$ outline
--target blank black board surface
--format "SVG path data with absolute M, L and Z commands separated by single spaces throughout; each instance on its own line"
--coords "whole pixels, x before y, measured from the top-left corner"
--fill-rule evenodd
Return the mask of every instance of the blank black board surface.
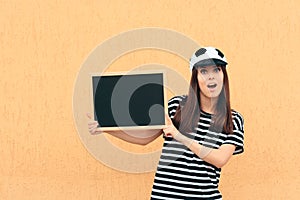
M 164 73 L 140 73 L 138 74 L 120 74 L 92 76 L 93 94 L 94 112 L 95 120 L 99 122 L 100 127 L 106 129 L 118 127 L 120 128 L 125 127 L 137 128 L 138 127 L 150 127 L 163 126 L 165 123 L 164 113 L 165 107 L 164 80 Z

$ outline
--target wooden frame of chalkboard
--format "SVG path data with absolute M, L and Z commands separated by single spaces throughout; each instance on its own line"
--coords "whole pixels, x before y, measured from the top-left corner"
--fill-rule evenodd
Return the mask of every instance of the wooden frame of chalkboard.
M 165 125 L 165 113 L 167 113 L 167 108 L 166 93 L 164 85 L 166 80 L 165 71 L 163 70 L 144 70 L 142 71 L 119 72 L 98 74 L 97 73 L 91 74 L 91 96 L 94 114 L 94 118 L 99 124 L 99 130 L 104 131 L 131 130 L 149 130 L 153 129 L 157 130 L 162 129 Z

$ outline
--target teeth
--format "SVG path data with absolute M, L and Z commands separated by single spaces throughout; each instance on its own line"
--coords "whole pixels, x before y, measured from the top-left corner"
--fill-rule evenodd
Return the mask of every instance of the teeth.
M 216 87 L 218 85 L 216 84 L 210 84 L 208 85 L 207 86 L 207 87 L 212 88 Z

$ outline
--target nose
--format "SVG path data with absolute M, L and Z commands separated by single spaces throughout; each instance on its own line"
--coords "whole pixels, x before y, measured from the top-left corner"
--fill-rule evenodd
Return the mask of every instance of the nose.
M 214 78 L 214 73 L 212 72 L 210 73 L 208 73 L 208 78 L 209 80 L 213 80 L 215 77 Z

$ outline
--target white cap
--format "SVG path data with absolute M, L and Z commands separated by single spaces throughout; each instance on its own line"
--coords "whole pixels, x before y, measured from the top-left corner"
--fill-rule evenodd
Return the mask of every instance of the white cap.
M 226 66 L 228 64 L 226 59 L 223 53 L 219 50 L 213 47 L 202 47 L 195 52 L 190 59 L 190 71 L 192 71 L 193 67 L 198 66 L 221 65 L 225 65 Z

